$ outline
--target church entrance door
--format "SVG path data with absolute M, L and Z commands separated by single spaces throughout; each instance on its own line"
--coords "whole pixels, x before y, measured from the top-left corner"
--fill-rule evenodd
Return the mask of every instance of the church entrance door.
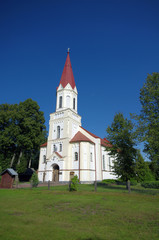
M 59 166 L 56 164 L 54 164 L 53 167 L 53 177 L 52 181 L 55 182 L 59 182 Z

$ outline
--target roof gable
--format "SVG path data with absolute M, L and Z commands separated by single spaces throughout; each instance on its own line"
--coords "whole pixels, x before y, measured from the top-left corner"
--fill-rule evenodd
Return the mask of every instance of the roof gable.
M 70 143 L 77 142 L 89 142 L 93 144 L 95 143 L 92 141 L 87 137 L 79 131 L 75 134 L 75 135 L 70 141 Z

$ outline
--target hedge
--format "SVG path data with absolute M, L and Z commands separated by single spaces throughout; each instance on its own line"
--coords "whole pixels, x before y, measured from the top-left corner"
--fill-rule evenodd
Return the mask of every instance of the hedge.
M 145 188 L 150 188 L 159 189 L 159 181 L 152 181 L 148 182 L 145 182 L 141 183 L 141 186 Z

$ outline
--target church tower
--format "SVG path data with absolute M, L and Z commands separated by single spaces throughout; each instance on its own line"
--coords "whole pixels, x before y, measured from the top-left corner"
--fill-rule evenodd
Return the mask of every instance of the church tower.
M 70 109 L 74 112 L 77 113 L 77 89 L 76 87 L 72 69 L 69 53 L 69 49 L 68 48 L 67 56 L 63 71 L 61 78 L 60 83 L 57 89 L 57 95 L 56 108 L 56 112 L 59 111 L 61 111 L 69 108 Z
M 81 118 L 78 114 L 78 94 L 73 74 L 70 58 L 69 48 L 68 50 L 66 60 L 60 81 L 56 91 L 56 109 L 54 113 L 50 114 L 49 129 L 49 134 L 47 142 L 40 146 L 40 151 L 38 175 L 39 181 L 44 182 L 50 181 L 57 182 L 69 182 L 73 175 L 77 175 L 80 182 L 90 182 L 98 180 L 115 178 L 111 171 L 112 160 L 104 147 L 110 144 L 106 139 L 102 139 L 94 134 L 85 129 L 81 125 Z
M 70 57 L 69 49 L 68 49 L 66 61 L 64 67 L 59 85 L 57 88 L 56 109 L 55 113 L 50 114 L 49 130 L 48 143 L 47 141 L 46 162 L 47 162 L 46 166 L 46 170 L 50 168 L 50 164 L 53 164 L 53 170 L 58 170 L 58 180 L 62 180 L 65 179 L 69 180 L 69 174 L 67 174 L 67 170 L 71 167 L 70 165 L 71 151 L 69 142 L 76 133 L 81 125 L 81 118 L 77 112 L 77 97 L 78 93 L 76 87 L 71 64 Z M 53 176 L 49 178 L 50 181 L 54 180 L 56 174 L 53 174 Z M 62 176 L 59 173 L 61 169 L 63 169 Z M 48 179 L 45 178 L 46 182 Z

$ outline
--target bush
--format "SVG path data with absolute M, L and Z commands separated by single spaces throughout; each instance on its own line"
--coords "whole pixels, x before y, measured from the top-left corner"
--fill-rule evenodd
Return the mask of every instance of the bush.
M 148 182 L 145 182 L 141 183 L 141 186 L 145 188 L 150 188 L 159 189 L 159 181 L 152 181 Z
M 103 182 L 101 183 L 110 184 L 116 184 L 116 180 L 112 179 L 105 179 L 101 181 Z
M 101 184 L 99 185 L 105 184 L 110 185 L 111 184 L 122 185 L 126 185 L 126 182 L 124 181 L 120 178 L 118 179 L 106 179 L 102 180 Z M 130 179 L 130 183 L 132 187 L 133 186 L 137 185 L 137 180 L 135 179 Z
M 35 171 L 32 175 L 30 182 L 31 182 L 32 186 L 33 187 L 37 187 L 39 183 L 38 176 L 36 172 Z
M 77 191 L 77 185 L 79 182 L 79 180 L 76 174 L 71 180 L 71 185 L 69 189 L 69 191 Z

